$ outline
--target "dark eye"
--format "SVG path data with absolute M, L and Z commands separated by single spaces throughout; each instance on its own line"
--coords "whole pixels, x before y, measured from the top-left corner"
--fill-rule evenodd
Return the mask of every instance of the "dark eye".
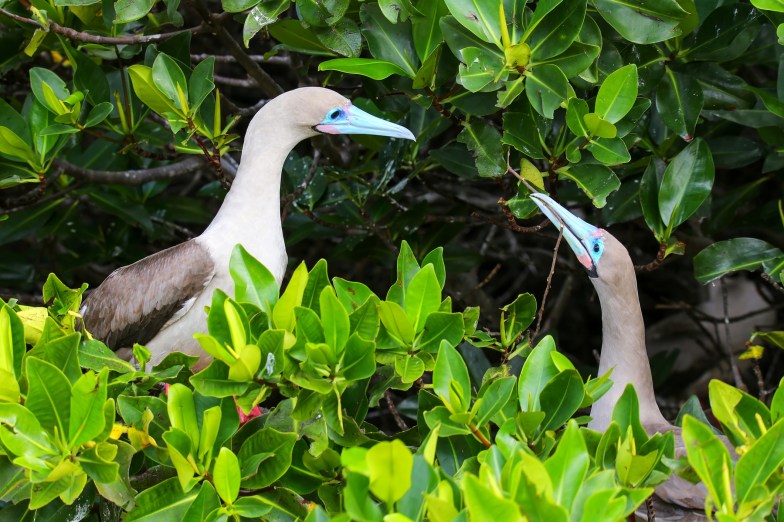
M 596 253 L 598 253 L 600 250 L 600 245 L 598 243 L 594 243 L 593 247 L 593 251 Z
M 333 120 L 337 119 L 340 117 L 341 113 L 341 111 L 339 110 L 335 110 L 329 114 L 329 118 Z

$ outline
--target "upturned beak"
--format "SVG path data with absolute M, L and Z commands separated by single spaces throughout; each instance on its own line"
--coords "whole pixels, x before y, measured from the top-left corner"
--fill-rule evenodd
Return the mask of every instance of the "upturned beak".
M 387 121 L 372 115 L 360 109 L 352 104 L 344 108 L 346 117 L 335 122 L 323 123 L 314 126 L 320 132 L 331 134 L 355 134 L 374 135 L 406 139 L 416 141 L 415 137 L 411 131 L 404 127 Z
M 530 197 L 550 221 L 554 225 L 561 230 L 568 244 L 580 262 L 588 271 L 590 277 L 598 277 L 597 267 L 590 253 L 590 243 L 592 239 L 601 235 L 601 230 L 577 217 L 547 195 L 542 193 L 531 193 Z

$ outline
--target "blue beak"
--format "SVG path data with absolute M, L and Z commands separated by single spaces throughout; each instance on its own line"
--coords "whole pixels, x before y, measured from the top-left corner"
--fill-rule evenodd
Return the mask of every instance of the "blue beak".
M 387 121 L 372 115 L 364 111 L 353 105 L 349 105 L 340 111 L 340 116 L 332 119 L 326 119 L 314 127 L 317 131 L 330 134 L 355 134 L 374 135 L 407 139 L 415 141 L 415 137 L 411 131 L 404 127 Z
M 602 238 L 602 230 L 586 222 L 574 215 L 546 194 L 540 193 L 531 193 L 530 197 L 552 224 L 562 231 L 567 242 L 580 262 L 588 270 L 591 277 L 597 277 L 597 268 L 590 244 L 596 238 Z

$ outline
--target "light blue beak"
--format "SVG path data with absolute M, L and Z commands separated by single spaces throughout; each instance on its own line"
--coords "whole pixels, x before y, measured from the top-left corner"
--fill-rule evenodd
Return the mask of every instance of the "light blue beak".
M 590 224 L 577 217 L 547 195 L 542 193 L 531 193 L 530 197 L 548 219 L 558 228 L 563 231 L 564 237 L 578 259 L 586 268 L 592 277 L 596 277 L 597 272 L 595 255 L 592 255 L 591 242 L 596 238 L 602 238 L 602 230 Z
M 315 129 L 321 132 L 331 134 L 355 134 L 374 135 L 406 139 L 416 141 L 415 137 L 411 131 L 404 127 L 387 121 L 372 115 L 364 111 L 353 105 L 350 105 L 341 110 L 342 114 L 337 118 L 328 121 L 326 120 L 315 126 Z

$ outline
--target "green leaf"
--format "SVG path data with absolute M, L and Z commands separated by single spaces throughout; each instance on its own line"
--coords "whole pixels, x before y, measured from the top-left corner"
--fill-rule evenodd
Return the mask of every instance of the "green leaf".
M 213 482 L 216 491 L 225 504 L 231 504 L 236 500 L 239 493 L 240 483 L 240 470 L 238 458 L 229 448 L 222 447 L 216 460 L 213 471 Z
M 215 491 L 214 486 L 206 481 L 201 483 L 200 487 L 193 490 L 194 491 L 198 490 L 198 494 L 182 517 L 181 522 L 202 522 L 207 519 L 208 515 L 214 510 L 219 508 L 221 504 L 218 496 Z
M 325 287 L 322 291 L 320 297 L 321 320 L 324 328 L 325 343 L 332 348 L 335 354 L 340 354 L 343 350 L 349 337 L 350 327 L 350 323 L 348 315 L 339 300 L 338 300 L 332 287 Z
M 424 62 L 439 46 L 443 40 L 443 35 L 441 27 L 439 23 L 440 19 L 448 13 L 445 3 L 441 2 L 420 2 L 417 7 L 421 14 L 412 16 L 412 34 L 415 50 L 421 62 Z
M 32 147 L 23 140 L 11 130 L 9 128 L 0 126 L 0 154 L 11 157 L 11 159 L 15 159 L 25 161 L 32 166 L 37 164 L 37 159 Z
M 441 341 L 433 373 L 433 389 L 452 413 L 463 413 L 467 411 L 471 401 L 471 386 L 467 366 L 457 350 L 446 341 Z
M 694 136 L 696 123 L 702 109 L 704 100 L 702 90 L 696 80 L 686 74 L 678 72 L 666 66 L 664 77 L 656 90 L 656 108 L 666 126 L 686 141 L 691 141 Z
M 617 135 L 617 128 L 610 122 L 600 117 L 595 113 L 588 113 L 583 116 L 583 121 L 589 133 L 594 136 L 600 138 L 615 138 Z M 624 150 L 626 150 L 625 145 L 624 146 Z
M 546 133 L 541 129 L 544 121 L 543 117 L 537 113 L 526 99 L 520 99 L 516 105 L 517 108 L 522 100 L 524 110 L 519 112 L 511 111 L 505 112 L 503 116 L 503 128 L 504 132 L 502 142 L 513 147 L 527 156 L 533 159 L 545 159 L 542 150 L 542 144 L 540 134 Z
M 557 66 L 550 64 L 544 64 L 530 70 L 526 71 L 526 94 L 533 108 L 545 118 L 552 119 L 555 111 L 569 96 L 569 84 L 565 75 Z
M 784 465 L 784 446 L 781 442 L 784 435 L 784 421 L 780 421 L 775 424 L 744 453 L 737 462 L 735 473 L 735 485 L 736 497 L 739 505 L 743 505 L 749 496 L 753 494 L 753 489 L 764 486 L 773 473 Z
M 230 260 L 230 273 L 235 285 L 235 297 L 238 302 L 248 302 L 254 304 L 263 310 L 266 314 L 270 315 L 278 299 L 279 288 L 275 278 L 266 267 L 247 252 L 242 245 L 237 244 L 233 249 Z
M 396 24 L 391 23 L 383 14 L 378 5 L 365 3 L 360 9 L 360 19 L 362 23 L 362 33 L 368 43 L 368 48 L 375 59 L 386 61 L 398 66 L 410 78 L 414 78 L 419 64 L 417 55 L 414 49 L 410 22 L 400 22 Z
M 375 358 L 375 344 L 371 341 L 364 340 L 358 334 L 353 334 L 348 340 L 346 344 L 340 371 L 341 375 L 349 381 L 357 381 L 371 377 L 374 373 L 376 369 Z
M 529 327 L 535 317 L 537 306 L 536 299 L 531 293 L 519 294 L 513 302 L 501 308 L 502 312 L 502 344 L 506 347 L 512 345 L 525 329 Z
M 284 47 L 293 51 L 314 55 L 329 56 L 335 56 L 334 52 L 322 44 L 314 32 L 303 26 L 303 23 L 298 20 L 284 19 L 276 22 L 268 27 L 271 36 L 281 43 Z
M 560 372 L 545 385 L 539 396 L 541 410 L 545 412 L 545 417 L 540 428 L 541 432 L 556 429 L 565 423 L 579 408 L 584 398 L 584 384 L 578 372 L 570 369 Z
M 100 435 L 104 431 L 105 423 L 103 408 L 107 398 L 107 387 L 108 371 L 103 371 L 97 376 L 92 372 L 85 373 L 73 384 L 73 393 L 70 403 L 70 422 L 69 447 L 78 447 Z
M 152 522 L 160 520 L 181 520 L 191 504 L 199 494 L 199 488 L 194 488 L 184 493 L 177 478 L 173 477 L 142 491 L 135 499 L 135 506 L 123 519 L 130 522 Z
M 553 454 L 545 461 L 544 465 L 553 481 L 554 493 L 554 500 L 571 512 L 574 500 L 588 473 L 590 460 L 585 441 L 576 421 L 570 420 Z
M 541 411 L 540 404 L 540 394 L 547 383 L 559 373 L 553 361 L 550 354 L 556 350 L 553 338 L 548 335 L 539 342 L 526 359 L 520 374 L 518 385 L 518 394 L 520 407 L 523 412 L 536 411 Z
M 594 0 L 594 5 L 604 19 L 625 39 L 635 43 L 644 44 L 650 44 L 666 40 L 681 35 L 679 24 L 688 17 L 688 13 L 682 9 L 676 0 L 659 0 L 652 2 L 645 0 Z
M 463 338 L 464 332 L 464 323 L 462 314 L 457 313 L 433 312 L 427 316 L 422 334 L 417 343 L 417 348 L 422 351 L 436 353 L 441 341 L 445 340 L 453 346 L 457 346 Z
M 611 73 L 604 81 L 599 89 L 596 99 L 595 112 L 602 118 L 612 123 L 618 122 L 630 111 L 636 100 L 638 91 L 638 78 L 636 65 L 629 64 Z
M 779 258 L 784 254 L 781 250 L 762 240 L 751 238 L 736 238 L 728 240 L 717 242 L 704 249 L 694 257 L 694 270 L 695 276 L 700 283 L 705 284 L 715 280 L 728 273 L 740 270 L 747 270 L 752 271 L 758 269 L 765 262 Z
M 693 467 L 700 479 L 705 485 L 716 506 L 720 508 L 733 505 L 733 497 L 730 486 L 732 463 L 728 450 L 711 430 L 711 429 L 692 417 L 685 416 L 682 434 L 687 452 L 689 464 Z
M 138 98 L 155 112 L 160 115 L 167 113 L 175 113 L 177 109 L 175 104 L 165 96 L 157 89 L 153 77 L 152 68 L 143 65 L 137 64 L 129 67 L 128 71 L 134 91 Z
M 597 138 L 591 139 L 587 147 L 597 161 L 607 165 L 616 165 L 629 162 L 631 158 L 625 143 L 621 138 L 614 137 L 612 138 Z
M 754 10 L 751 5 L 745 4 L 719 6 L 709 14 L 700 26 L 693 46 L 687 50 L 687 54 L 697 60 L 725 62 L 739 57 L 749 46 L 757 35 L 758 29 L 756 19 L 760 17 L 760 13 Z
M 485 42 L 500 45 L 501 39 L 501 31 L 499 13 L 501 4 L 501 0 L 444 0 L 449 11 L 459 23 L 479 38 Z
M 387 332 L 398 340 L 404 345 L 410 345 L 413 341 L 415 333 L 413 325 L 410 322 L 405 312 L 401 306 L 394 302 L 388 301 L 378 302 L 378 310 L 380 319 Z
M 570 165 L 557 170 L 559 177 L 564 177 L 573 180 L 578 186 L 588 197 L 592 199 L 594 206 L 601 209 L 606 203 L 607 197 L 621 186 L 620 181 L 613 171 L 606 166 L 594 164 L 581 164 L 577 165 Z
M 480 177 L 499 177 L 506 173 L 506 167 L 499 133 L 495 128 L 480 119 L 462 122 L 463 128 L 456 141 L 466 144 L 473 154 Z
M 189 113 L 189 108 L 187 105 L 188 87 L 184 74 L 180 67 L 174 59 L 163 53 L 159 53 L 152 66 L 152 79 L 154 83 L 154 87 L 165 96 L 177 108 L 183 113 Z
M 678 226 L 691 216 L 702 204 L 710 194 L 714 179 L 714 165 L 710 150 L 705 142 L 698 138 L 691 143 L 670 162 L 665 170 L 659 193 L 659 212 L 665 225 L 671 230 Z
M 68 437 L 70 425 L 70 408 L 61 407 L 60 400 L 70 404 L 72 389 L 67 377 L 57 367 L 43 360 L 34 358 L 26 358 L 26 374 L 29 386 L 26 402 L 26 407 L 36 416 L 42 427 L 46 429 L 51 433 L 56 433 L 58 438 L 64 441 Z
M 630 429 L 636 443 L 640 446 L 648 440 L 648 436 L 640 420 L 639 401 L 634 387 L 630 382 L 626 386 L 621 396 L 616 403 L 613 409 L 612 415 L 612 419 L 618 426 L 623 435 Z
M 389 506 L 401 499 L 411 486 L 411 474 L 413 466 L 413 455 L 401 440 L 396 440 L 379 442 L 367 451 L 367 467 L 370 481 L 369 485 L 370 491 Z
M 462 482 L 466 505 L 472 521 L 513 521 L 523 520 L 517 503 L 500 495 L 501 493 L 482 483 L 479 478 L 471 474 L 466 474 Z M 556 520 L 544 518 L 543 520 Z
M 430 314 L 438 310 L 441 302 L 441 287 L 439 282 L 435 273 L 434 265 L 428 264 L 421 269 L 411 280 L 405 292 L 405 311 L 408 318 L 416 333 L 421 332 L 425 325 L 426 320 Z
M 57 454 L 57 450 L 51 440 L 50 436 L 44 429 L 35 414 L 29 409 L 20 404 L 12 403 L 0 403 L 0 422 L 5 428 L 0 430 L 0 436 L 6 449 L 16 456 L 30 456 L 34 457 Z
M 155 0 L 117 0 L 114 5 L 115 17 L 114 24 L 119 24 L 131 22 L 143 18 L 148 14 L 155 2 Z
M 193 448 L 199 448 L 199 442 L 200 432 L 198 424 L 193 392 L 184 385 L 178 383 L 170 386 L 168 391 L 167 410 L 171 422 L 171 426 L 180 430 L 189 437 Z
M 531 50 L 532 59 L 538 62 L 559 55 L 568 49 L 580 33 L 586 13 L 586 0 L 563 0 L 542 18 L 536 27 L 531 32 L 528 40 Z
M 475 415 L 475 426 L 482 427 L 494 416 L 505 407 L 511 397 L 515 387 L 516 381 L 515 377 L 503 377 L 494 381 L 488 386 L 477 400 L 472 409 Z
M 194 69 L 188 81 L 188 91 L 190 107 L 190 111 L 195 111 L 199 108 L 210 93 L 214 90 L 215 86 L 213 82 L 215 58 L 211 56 L 201 61 Z
M 321 71 L 336 71 L 368 77 L 374 80 L 381 80 L 393 75 L 405 76 L 409 74 L 396 64 L 383 60 L 360 58 L 339 58 L 320 62 L 318 69 Z
M 302 300 L 307 286 L 308 278 L 308 272 L 307 268 L 303 262 L 296 268 L 289 281 L 286 288 L 275 305 L 272 311 L 273 324 L 279 329 L 284 329 L 289 331 L 293 331 L 296 323 L 294 309 L 302 304 Z
M 93 107 L 86 119 L 83 126 L 87 128 L 97 125 L 106 119 L 110 113 L 114 110 L 114 106 L 108 102 L 101 102 Z
M 291 0 L 278 0 L 266 1 L 259 2 L 248 14 L 243 25 L 243 42 L 246 48 L 249 46 L 249 41 L 260 31 L 276 21 L 280 14 L 287 10 L 291 4 Z
M 212 361 L 205 369 L 190 377 L 190 382 L 194 389 L 203 395 L 213 397 L 228 397 L 236 395 L 242 395 L 248 388 L 249 382 L 237 382 L 228 378 L 229 368 L 224 362 L 218 361 Z
M 419 379 L 423 374 L 425 370 L 425 364 L 422 359 L 414 356 L 406 355 L 402 355 L 395 358 L 395 372 L 400 376 L 402 383 L 412 383 Z
M 269 486 L 279 479 L 289 468 L 291 464 L 292 452 L 298 436 L 294 433 L 283 433 L 271 428 L 265 428 L 256 432 L 245 440 L 238 454 L 242 475 L 242 488 L 259 489 Z
M 22 363 L 26 350 L 24 325 L 14 310 L 4 302 L 0 306 L 0 368 L 6 371 L 16 380 L 21 377 L 22 371 Z M 18 398 L 16 396 L 14 403 Z

